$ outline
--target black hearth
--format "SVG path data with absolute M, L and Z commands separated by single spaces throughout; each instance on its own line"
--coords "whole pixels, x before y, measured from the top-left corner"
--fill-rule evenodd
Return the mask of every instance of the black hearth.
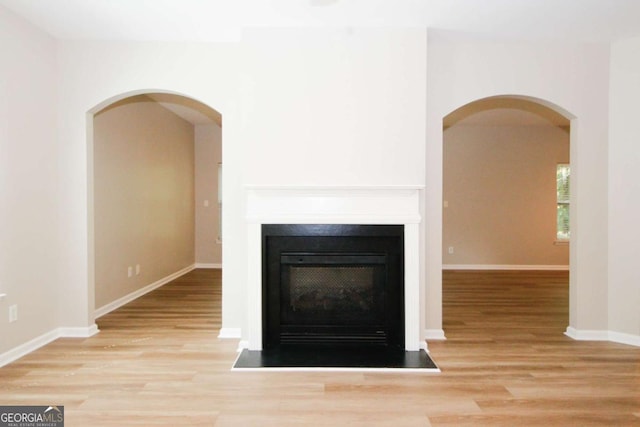
M 297 224 L 293 225 L 263 225 L 263 349 L 298 348 L 313 346 L 374 347 L 404 349 L 404 231 L 402 225 L 318 225 Z

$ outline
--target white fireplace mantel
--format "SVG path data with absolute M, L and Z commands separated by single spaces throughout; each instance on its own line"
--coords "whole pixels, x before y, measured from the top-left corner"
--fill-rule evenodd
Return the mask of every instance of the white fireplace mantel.
M 414 351 L 426 348 L 426 343 L 420 332 L 424 330 L 422 323 L 424 318 L 420 280 L 419 246 L 420 196 L 423 186 L 334 186 L 330 187 L 310 186 L 256 186 L 246 186 L 246 210 L 248 245 L 248 272 L 248 328 L 245 345 L 252 350 L 262 350 L 262 237 L 261 224 L 391 224 L 404 225 L 405 321 L 405 350 Z

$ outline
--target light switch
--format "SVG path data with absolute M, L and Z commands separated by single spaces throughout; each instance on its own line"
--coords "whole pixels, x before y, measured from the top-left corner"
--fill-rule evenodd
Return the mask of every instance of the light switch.
M 209 207 L 209 200 L 204 200 L 204 204 L 203 202 L 204 207 Z

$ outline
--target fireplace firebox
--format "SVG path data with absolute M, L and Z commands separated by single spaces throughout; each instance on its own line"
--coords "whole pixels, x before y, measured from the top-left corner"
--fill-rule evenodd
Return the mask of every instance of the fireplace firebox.
M 262 226 L 263 254 L 263 347 L 267 349 L 287 347 L 321 346 L 380 347 L 404 349 L 404 227 L 400 225 L 352 225 L 266 224 Z

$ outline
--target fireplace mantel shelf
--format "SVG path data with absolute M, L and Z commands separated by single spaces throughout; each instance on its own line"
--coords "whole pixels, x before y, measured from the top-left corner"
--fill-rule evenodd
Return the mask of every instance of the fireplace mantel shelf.
M 251 223 L 319 223 L 384 224 L 415 224 L 421 221 L 419 206 L 419 193 L 425 187 L 419 186 L 247 186 L 247 221 Z

